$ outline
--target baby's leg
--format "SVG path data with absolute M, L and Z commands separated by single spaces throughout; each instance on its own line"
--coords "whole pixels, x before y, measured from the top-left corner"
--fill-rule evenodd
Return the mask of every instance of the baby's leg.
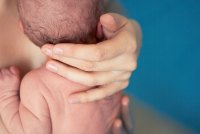
M 14 68 L 15 67 L 11 67 L 9 68 L 1 69 L 0 72 L 0 114 L 3 122 L 8 131 L 12 134 L 12 133 L 23 134 L 23 130 L 22 125 L 20 120 L 19 111 L 19 90 L 20 82 L 19 73 L 18 69 Z

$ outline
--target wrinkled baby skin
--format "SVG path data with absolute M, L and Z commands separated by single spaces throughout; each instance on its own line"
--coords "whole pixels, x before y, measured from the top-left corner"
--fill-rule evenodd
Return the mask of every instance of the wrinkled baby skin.
M 121 94 L 119 93 L 109 98 L 91 103 L 83 104 L 69 104 L 67 100 L 69 95 L 77 92 L 89 90 L 92 87 L 87 87 L 68 80 L 56 74 L 49 72 L 44 67 L 31 71 L 22 79 L 21 86 L 20 85 L 19 71 L 16 68 L 12 67 L 10 68 L 0 70 L 0 114 L 4 124 L 10 134 L 109 134 L 114 119 L 116 119 L 119 114 Z M 97 26 L 99 21 L 99 18 L 102 12 L 102 4 L 103 0 L 34 0 L 18 0 L 19 4 L 19 13 L 25 33 L 29 38 L 33 42 L 40 47 L 46 43 L 50 43 L 54 44 L 61 43 L 88 43 L 88 44 L 97 42 L 96 34 L 99 33 Z
M 89 87 L 75 83 L 48 71 L 43 67 L 36 70 L 32 71 L 25 76 L 22 81 L 20 89 L 20 100 L 19 97 L 19 82 L 20 84 L 19 74 L 16 68 L 10 67 L 12 68 L 2 69 L 0 73 L 0 108 L 1 116 L 5 126 L 10 134 L 106 134 L 110 133 L 110 131 L 113 121 L 117 116 L 119 112 L 121 95 L 117 94 L 109 98 L 99 101 L 91 103 L 83 104 L 69 104 L 67 100 L 68 96 L 72 93 L 79 91 L 88 90 Z

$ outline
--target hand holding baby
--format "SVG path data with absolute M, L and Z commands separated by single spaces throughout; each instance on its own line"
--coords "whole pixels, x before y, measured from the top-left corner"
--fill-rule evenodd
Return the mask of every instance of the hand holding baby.
M 102 99 L 103 98 L 111 96 L 115 93 L 120 91 L 128 86 L 129 82 L 132 72 L 136 69 L 137 65 L 137 59 L 140 48 L 141 38 L 140 29 L 137 23 L 126 18 L 118 14 L 110 13 L 101 16 L 100 21 L 101 26 L 102 24 L 103 33 L 106 39 L 105 41 L 95 44 L 91 45 L 79 44 L 58 44 L 54 46 L 49 44 L 42 47 L 43 52 L 54 59 L 47 62 L 47 69 L 75 82 L 94 87 L 93 89 L 81 93 L 73 94 L 69 98 L 69 102 L 74 103 L 84 103 Z

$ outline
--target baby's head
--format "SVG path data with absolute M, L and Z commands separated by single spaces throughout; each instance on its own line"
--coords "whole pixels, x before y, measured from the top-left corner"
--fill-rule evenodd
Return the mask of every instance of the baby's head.
M 19 13 L 24 32 L 29 38 L 33 42 L 37 45 L 41 47 L 43 45 L 47 43 L 53 44 L 64 43 L 95 43 L 97 40 L 96 34 L 97 32 L 97 27 L 99 20 L 100 16 L 103 11 L 103 0 L 18 0 L 18 5 Z

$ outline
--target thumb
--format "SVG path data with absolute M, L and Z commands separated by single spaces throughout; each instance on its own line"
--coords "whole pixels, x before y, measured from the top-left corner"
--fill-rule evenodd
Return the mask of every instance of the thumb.
M 114 13 L 109 13 L 102 15 L 100 18 L 100 22 L 102 26 L 104 34 L 107 38 L 109 38 L 113 36 L 120 30 L 128 23 L 128 19 L 125 17 L 121 15 Z

